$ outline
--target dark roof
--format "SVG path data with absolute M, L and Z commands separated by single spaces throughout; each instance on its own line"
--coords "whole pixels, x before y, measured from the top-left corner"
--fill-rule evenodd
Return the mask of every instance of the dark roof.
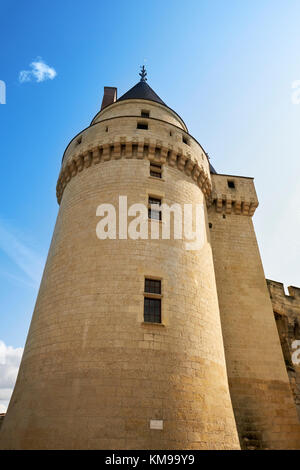
M 140 81 L 133 87 L 118 99 L 117 101 L 120 101 L 130 99 L 143 99 L 157 102 L 161 104 L 167 106 L 148 84 L 144 81 Z
M 141 80 L 134 86 L 117 100 L 117 101 L 121 101 L 131 99 L 141 99 L 153 101 L 161 104 L 165 106 L 167 106 L 161 99 L 154 91 L 146 82 L 145 80 Z M 211 173 L 216 174 L 218 174 L 217 173 L 213 166 L 209 163 L 210 171 Z
M 217 174 L 216 170 L 214 168 L 211 164 L 209 161 L 210 173 L 215 174 Z

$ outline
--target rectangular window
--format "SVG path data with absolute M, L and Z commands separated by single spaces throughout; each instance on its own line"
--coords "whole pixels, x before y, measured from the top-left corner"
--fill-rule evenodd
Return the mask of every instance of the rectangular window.
M 141 113 L 141 117 L 145 118 L 149 118 L 150 114 L 150 112 L 146 110 L 142 110 Z
M 151 279 L 145 279 L 144 305 L 144 322 L 157 323 L 161 323 L 161 280 Z
M 151 162 L 150 165 L 150 176 L 156 177 L 157 178 L 161 178 L 162 176 L 162 165 L 158 164 L 155 164 Z
M 144 300 L 144 322 L 157 323 L 161 323 L 161 299 L 149 298 L 145 297 Z
M 148 125 L 149 124 L 145 123 L 138 122 L 137 125 L 137 129 L 149 130 L 148 129 Z
M 145 279 L 145 291 L 146 293 L 157 294 L 161 294 L 161 280 L 149 279 Z
M 189 142 L 187 138 L 183 136 L 182 139 L 183 143 L 186 143 L 184 144 L 189 145 Z
M 227 183 L 228 183 L 228 187 L 232 189 L 235 189 L 235 184 L 233 180 L 228 180 Z
M 148 218 L 150 219 L 161 220 L 161 199 L 152 197 L 153 196 L 149 196 L 148 203 Z M 153 206 L 155 207 L 150 207 Z

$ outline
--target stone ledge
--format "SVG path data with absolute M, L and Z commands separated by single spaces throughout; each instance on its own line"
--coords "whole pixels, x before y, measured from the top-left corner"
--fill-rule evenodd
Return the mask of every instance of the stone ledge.
M 130 139 L 126 138 L 120 138 L 107 143 L 97 144 L 74 154 L 66 163 L 62 168 L 59 176 L 56 189 L 57 201 L 60 204 L 64 190 L 67 184 L 76 174 L 84 169 L 94 165 L 115 159 L 128 158 L 147 159 L 151 162 L 168 165 L 176 168 L 192 178 L 199 186 L 209 203 L 212 187 L 209 175 L 204 168 L 189 152 L 185 153 L 181 149 L 174 149 L 174 147 L 159 140 L 143 139 L 134 138 Z
M 143 327 L 147 327 L 151 326 L 161 328 L 159 327 L 163 327 L 163 329 L 166 325 L 162 323 L 148 322 L 141 322 L 141 326 Z
M 215 174 L 211 175 L 212 182 L 211 205 L 215 207 L 216 212 L 226 214 L 234 214 L 239 215 L 252 216 L 258 206 L 258 202 L 253 181 L 253 178 L 229 175 Z M 228 187 L 228 182 L 233 182 L 234 184 L 233 188 Z

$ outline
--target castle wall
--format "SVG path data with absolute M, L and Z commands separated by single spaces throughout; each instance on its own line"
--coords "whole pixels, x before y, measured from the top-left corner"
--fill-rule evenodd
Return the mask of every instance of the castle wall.
M 285 363 L 291 386 L 300 422 L 300 354 L 296 350 L 300 351 L 300 289 L 292 286 L 288 287 L 289 295 L 285 295 L 283 284 L 271 280 L 267 280 L 267 284 L 269 291 L 276 323 L 279 335 Z M 298 340 L 298 343 L 293 343 Z
M 4 413 L 0 413 L 0 428 L 1 428 L 5 415 Z
M 181 155 L 187 159 L 190 158 L 201 166 L 209 175 L 209 164 L 204 150 L 194 138 L 185 132 L 185 127 L 181 129 L 180 124 L 177 118 L 175 119 L 171 111 L 162 106 L 140 100 L 132 100 L 113 104 L 99 113 L 97 120 L 92 121 L 94 124 L 82 131 L 79 136 L 74 137 L 65 150 L 63 162 L 62 171 L 68 163 L 70 164 L 72 160 L 76 160 L 81 154 L 86 154 L 93 151 L 97 146 L 108 152 L 112 145 L 119 146 L 125 145 L 123 152 L 131 156 L 133 151 L 126 149 L 126 145 L 148 145 L 149 151 L 154 153 L 156 148 L 162 148 L 173 153 L 176 159 L 177 154 Z M 137 129 L 137 122 L 147 121 L 148 125 L 148 131 Z M 145 119 L 140 116 L 141 112 L 144 108 L 148 109 L 150 113 L 150 119 Z M 183 143 L 182 136 L 188 137 L 188 145 Z M 77 143 L 80 136 L 80 144 Z
M 160 152 L 160 159 L 165 155 L 162 180 L 149 177 L 149 161 L 142 151 L 133 157 L 132 147 L 126 147 L 126 155 L 120 155 L 117 145 L 113 152 L 100 155 L 94 152 L 75 173 L 62 171 L 59 213 L 17 381 L 0 436 L 0 448 L 89 449 L 239 449 L 239 443 L 229 391 L 206 209 L 202 221 L 204 244 L 199 251 L 186 251 L 184 240 L 99 240 L 96 236 L 96 209 L 99 204 L 108 203 L 118 206 L 119 195 L 128 195 L 128 205 L 148 202 L 148 195 L 161 197 L 167 204 L 180 203 L 206 204 L 199 182 L 191 177 L 191 169 L 182 165 L 181 156 L 166 161 L 167 153 Z M 162 278 L 162 324 L 148 324 L 143 322 L 144 280 L 146 276 Z M 163 420 L 163 430 L 150 429 L 150 420 Z
M 211 226 L 210 230 L 225 351 L 231 397 L 242 448 L 259 448 L 284 449 L 300 447 L 299 423 L 288 378 L 285 367 L 274 317 L 251 217 L 258 203 L 252 179 L 223 175 L 212 175 L 213 190 L 212 197 L 213 203 L 209 209 L 208 216 Z M 235 182 L 235 188 L 228 188 L 228 180 Z

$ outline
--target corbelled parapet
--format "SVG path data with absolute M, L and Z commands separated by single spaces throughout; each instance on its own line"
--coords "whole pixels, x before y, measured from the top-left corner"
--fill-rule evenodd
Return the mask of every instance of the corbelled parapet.
M 252 216 L 258 206 L 258 201 L 252 177 L 247 177 L 219 174 L 211 174 L 212 184 L 212 192 L 211 197 L 212 203 L 215 207 L 217 212 L 219 213 L 243 215 Z
M 57 184 L 57 199 L 60 204 L 64 190 L 69 181 L 85 168 L 114 159 L 125 158 L 148 159 L 150 161 L 175 167 L 196 181 L 209 203 L 212 189 L 208 159 L 206 153 L 197 141 L 187 133 L 184 127 L 175 126 L 165 110 L 160 113 L 161 119 L 153 117 L 142 120 L 140 115 L 136 115 L 137 111 L 136 106 L 134 109 L 135 115 L 122 115 L 118 117 L 114 116 L 115 106 L 121 114 L 127 107 L 127 112 L 131 112 L 132 103 L 121 102 L 111 105 L 103 111 L 105 119 L 100 120 L 95 118 L 93 124 L 73 139 L 68 146 L 65 152 L 60 173 Z M 148 130 L 138 129 L 137 125 L 141 120 L 147 122 Z M 141 102 L 143 100 L 135 100 L 140 107 L 152 108 L 152 104 Z M 108 109 L 113 117 L 106 118 Z M 161 139 L 157 139 L 157 135 L 161 136 Z
M 150 161 L 175 167 L 179 170 L 183 171 L 195 181 L 208 199 L 211 193 L 211 184 L 209 175 L 202 165 L 197 162 L 190 153 L 183 153 L 182 149 L 178 148 L 173 148 L 159 141 L 156 142 L 145 139 L 128 138 L 124 137 L 117 141 L 106 143 L 92 147 L 74 155 L 62 168 L 57 183 L 57 197 L 58 203 L 60 203 L 64 189 L 72 177 L 85 168 L 114 159 L 126 158 L 149 159 Z

